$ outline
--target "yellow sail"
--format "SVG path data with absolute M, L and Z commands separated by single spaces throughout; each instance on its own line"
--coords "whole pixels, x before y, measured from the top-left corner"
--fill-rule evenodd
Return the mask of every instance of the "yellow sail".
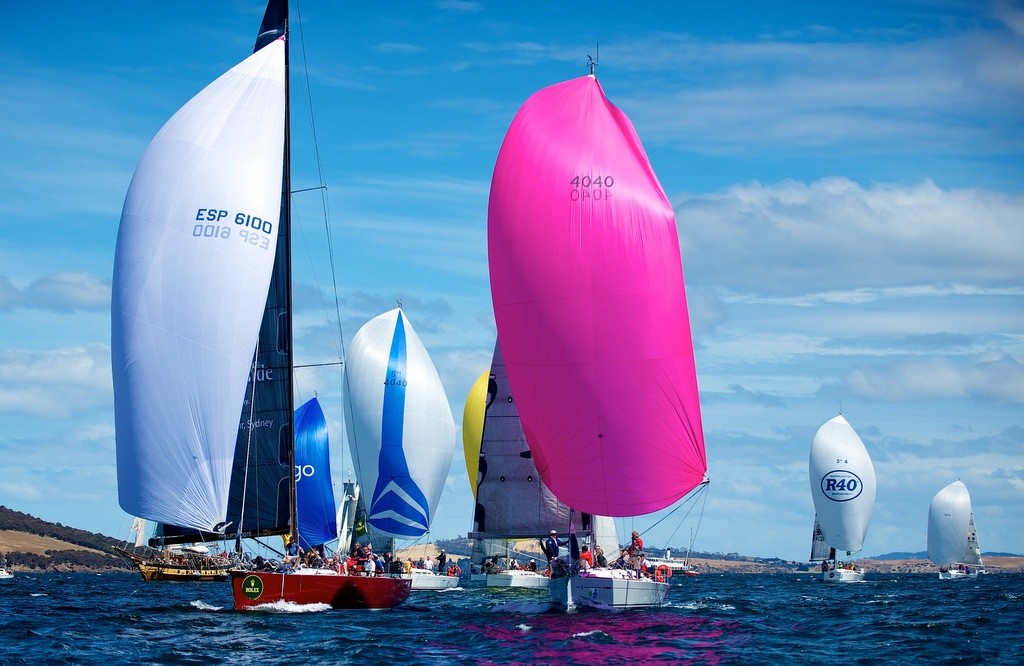
M 477 491 L 478 469 L 484 419 L 486 408 L 487 388 L 490 372 L 488 368 L 473 384 L 468 394 L 464 409 L 462 435 L 468 479 L 475 499 Z

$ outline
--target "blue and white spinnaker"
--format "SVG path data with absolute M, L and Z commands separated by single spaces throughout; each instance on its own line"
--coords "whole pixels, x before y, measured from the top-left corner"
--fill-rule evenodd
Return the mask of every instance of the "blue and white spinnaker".
M 367 508 L 367 523 L 372 532 L 395 538 L 415 538 L 428 532 L 449 471 L 456 443 L 455 428 L 450 406 L 437 372 L 424 346 L 401 309 L 395 309 L 371 319 L 355 334 L 346 360 L 347 430 L 358 481 L 366 495 L 362 498 Z

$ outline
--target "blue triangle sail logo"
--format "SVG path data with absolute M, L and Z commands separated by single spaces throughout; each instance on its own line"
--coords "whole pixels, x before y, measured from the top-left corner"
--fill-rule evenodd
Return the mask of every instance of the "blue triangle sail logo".
M 404 425 L 407 379 L 407 351 L 404 319 L 399 311 L 396 323 L 384 384 L 381 449 L 378 461 L 378 479 L 373 493 L 369 514 L 369 523 L 376 529 L 400 536 L 416 537 L 426 533 L 429 527 L 429 506 L 424 494 L 411 476 L 403 445 Z

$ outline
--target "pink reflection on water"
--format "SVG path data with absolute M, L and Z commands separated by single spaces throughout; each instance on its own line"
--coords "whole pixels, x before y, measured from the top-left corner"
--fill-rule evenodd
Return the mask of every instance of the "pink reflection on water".
M 719 664 L 725 660 L 725 648 L 736 648 L 747 639 L 735 633 L 735 627 L 726 622 L 659 611 L 639 613 L 578 613 L 563 615 L 548 614 L 528 616 L 510 615 L 502 625 L 469 624 L 462 627 L 482 639 L 472 647 L 474 662 L 484 664 L 531 663 L 586 664 L 590 666 L 600 663 L 642 663 L 668 660 L 678 664 Z

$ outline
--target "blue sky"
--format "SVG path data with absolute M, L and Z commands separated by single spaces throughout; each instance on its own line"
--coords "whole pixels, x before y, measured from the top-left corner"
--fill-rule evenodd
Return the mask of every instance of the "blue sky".
M 928 502 L 938 490 L 959 477 L 971 491 L 983 550 L 1024 552 L 1024 70 L 1024 4 L 1004 1 L 686 2 L 551 4 L 451 1 L 390 3 L 383 11 L 361 3 L 303 2 L 301 36 L 293 25 L 293 68 L 303 81 L 293 87 L 295 189 L 320 182 L 310 144 L 310 95 L 333 235 L 335 277 L 330 273 L 317 193 L 297 195 L 297 347 L 300 363 L 330 360 L 337 352 L 320 297 L 337 281 L 346 343 L 363 322 L 401 302 L 439 368 L 458 424 L 469 385 L 488 366 L 495 333 L 487 280 L 486 209 L 491 169 L 505 131 L 518 107 L 536 89 L 586 73 L 586 56 L 599 54 L 598 75 L 609 98 L 630 116 L 678 216 L 712 483 L 695 548 L 806 560 L 813 514 L 806 470 L 813 432 L 840 409 L 864 440 L 875 463 L 880 488 L 864 554 L 924 550 Z M 118 220 L 132 172 L 149 139 L 181 104 L 249 52 L 262 12 L 261 2 L 60 4 L 56 7 L 19 3 L 6 9 L 11 27 L 0 46 L 0 418 L 0 503 L 51 521 L 125 537 L 129 522 L 117 505 L 109 337 L 110 280 Z M 432 532 L 439 539 L 465 534 L 471 526 L 472 504 L 460 444 Z M 340 375 L 330 368 L 299 372 L 300 397 L 321 396 L 337 444 L 341 443 Z M 669 519 L 645 535 L 653 545 L 685 545 L 689 530 Z M 336 478 L 351 468 L 335 446 Z M 622 526 L 647 529 L 656 519 L 641 517 Z

